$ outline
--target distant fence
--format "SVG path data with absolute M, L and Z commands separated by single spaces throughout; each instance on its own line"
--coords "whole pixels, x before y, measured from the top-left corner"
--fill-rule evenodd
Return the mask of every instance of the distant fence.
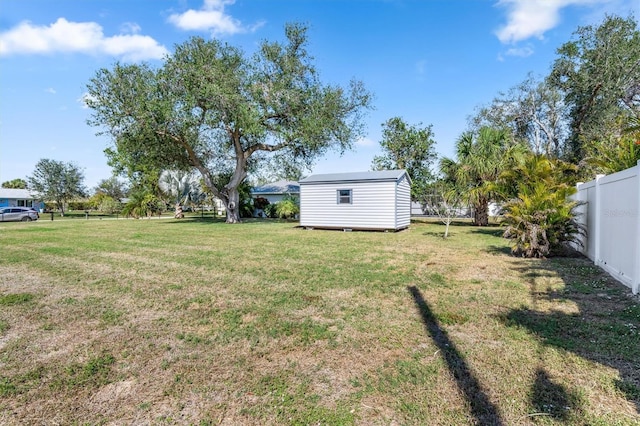
M 577 218 L 587 229 L 587 236 L 582 239 L 583 247 L 576 247 L 597 265 L 602 268 L 619 281 L 630 288 L 635 295 L 640 291 L 640 160 L 636 166 L 611 175 L 598 175 L 595 180 L 577 185 L 578 192 L 573 198 L 584 203 L 578 210 L 582 214 Z

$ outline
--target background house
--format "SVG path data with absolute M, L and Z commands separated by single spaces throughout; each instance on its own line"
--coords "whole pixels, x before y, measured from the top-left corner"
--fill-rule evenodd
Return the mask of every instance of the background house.
M 252 199 L 263 198 L 267 200 L 271 205 L 282 201 L 286 196 L 299 198 L 300 194 L 300 186 L 298 182 L 285 180 L 281 180 L 279 181 L 255 187 L 251 190 L 251 195 Z M 266 215 L 262 208 L 255 208 L 253 214 L 254 217 L 265 217 Z
M 400 230 L 409 226 L 411 210 L 410 185 L 410 178 L 405 170 L 379 171 L 312 175 L 300 181 L 300 226 L 311 228 L 379 230 Z
M 252 198 L 262 197 L 268 200 L 272 204 L 282 201 L 285 196 L 294 196 L 298 197 L 300 194 L 300 185 L 294 181 L 281 180 L 276 182 L 254 187 L 251 191 Z
M 0 207 L 32 207 L 39 211 L 44 210 L 44 202 L 37 196 L 33 194 L 27 189 L 18 189 L 0 188 Z

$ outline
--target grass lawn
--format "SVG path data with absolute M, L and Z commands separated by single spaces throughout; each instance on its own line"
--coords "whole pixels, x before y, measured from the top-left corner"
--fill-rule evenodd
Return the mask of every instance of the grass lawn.
M 397 233 L 306 231 L 292 223 L 256 220 L 233 226 L 210 219 L 177 220 L 61 220 L 0 224 L 0 424 L 207 424 L 412 425 L 586 425 L 636 425 L 640 423 L 640 300 L 582 257 L 530 261 L 512 257 L 498 227 L 481 229 L 461 224 L 452 227 L 448 241 L 441 238 L 445 226 L 435 223 L 413 223 L 409 230 Z

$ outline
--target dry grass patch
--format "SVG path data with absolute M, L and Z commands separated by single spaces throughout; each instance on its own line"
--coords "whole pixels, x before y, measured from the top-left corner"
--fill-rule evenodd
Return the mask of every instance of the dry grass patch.
M 511 257 L 497 227 L 482 231 L 465 225 L 454 226 L 449 240 L 442 240 L 442 225 L 419 222 L 403 233 L 384 233 L 304 231 L 287 222 L 253 221 L 232 227 L 212 220 L 95 221 L 87 220 L 5 225 L 2 239 L 15 249 L 0 259 L 0 424 L 62 423 L 121 424 L 386 424 L 446 425 L 457 424 L 609 424 L 632 425 L 640 421 L 639 301 L 583 258 L 526 261 Z

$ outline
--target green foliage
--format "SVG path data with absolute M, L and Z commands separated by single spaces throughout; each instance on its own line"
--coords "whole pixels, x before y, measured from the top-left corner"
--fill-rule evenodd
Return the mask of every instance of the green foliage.
M 405 169 L 412 180 L 411 189 L 412 199 L 417 200 L 425 195 L 427 186 L 434 178 L 430 169 L 437 157 L 435 150 L 435 142 L 431 124 L 424 128 L 408 125 L 400 117 L 393 117 L 383 124 L 383 139 L 380 143 L 384 155 L 374 157 L 372 165 L 373 170 Z
M 620 133 L 620 128 L 613 128 L 608 125 L 622 118 L 622 122 L 628 122 L 640 115 L 640 110 L 637 99 L 640 94 L 640 32 L 636 21 L 631 16 L 626 19 L 615 16 L 609 16 L 598 26 L 584 26 L 577 29 L 572 40 L 562 45 L 558 50 L 559 58 L 554 62 L 549 81 L 564 93 L 564 100 L 569 109 L 572 133 L 565 150 L 569 160 L 577 163 L 585 157 L 584 144 L 594 140 L 603 140 Z
M 496 191 L 495 184 L 503 172 L 509 169 L 517 157 L 521 154 L 524 149 L 521 145 L 513 143 L 507 130 L 486 127 L 482 127 L 478 132 L 466 132 L 461 135 L 456 144 L 456 160 L 443 158 L 440 163 L 440 170 L 444 177 L 444 182 L 457 188 L 468 202 L 473 206 L 474 225 L 484 226 L 488 225 L 488 206 L 490 201 L 498 199 L 500 194 Z
M 267 205 L 264 210 L 265 214 L 270 218 L 276 218 L 278 217 L 277 206 L 278 203 L 273 203 L 268 205 Z
M 36 164 L 34 172 L 28 179 L 28 188 L 39 194 L 44 200 L 54 200 L 58 208 L 64 215 L 64 204 L 69 201 L 75 198 L 84 196 L 85 190 L 83 185 L 84 175 L 77 165 L 71 163 L 59 162 L 54 160 L 46 159 L 41 159 Z
M 26 189 L 27 187 L 27 183 L 25 180 L 17 178 L 10 181 L 6 181 L 2 183 L 1 187 L 3 188 L 14 189 Z
M 299 202 L 296 198 L 292 197 L 286 197 L 281 201 L 276 204 L 276 213 L 279 218 L 294 218 L 300 211 Z
M 245 181 L 239 185 L 238 190 L 239 206 L 238 210 L 240 214 L 240 217 L 249 218 L 253 216 L 253 207 L 251 193 L 251 186 Z M 226 214 L 229 214 L 228 210 Z
M 625 134 L 620 137 L 612 137 L 591 142 L 586 148 L 586 161 L 590 168 L 594 173 L 609 174 L 615 173 L 635 166 L 640 160 L 640 132 Z
M 108 199 L 112 199 L 110 196 L 105 193 L 99 192 L 97 192 L 87 200 L 87 207 L 88 207 L 95 210 L 99 209 L 99 208 L 103 201 L 107 200 Z
M 87 210 L 91 209 L 91 204 L 89 201 L 79 200 L 76 200 L 68 202 L 67 207 L 68 205 L 68 210 Z
M 147 217 L 164 210 L 164 203 L 158 197 L 151 193 L 143 190 L 137 190 L 132 193 L 130 200 L 122 209 L 122 214 L 136 218 Z
M 98 210 L 104 213 L 109 214 L 113 214 L 118 212 L 122 209 L 122 205 L 119 201 L 107 196 L 101 202 L 98 206 Z
M 371 97 L 360 82 L 354 81 L 346 88 L 322 84 L 307 49 L 307 29 L 301 25 L 288 25 L 285 29 L 287 43 L 263 42 L 254 56 L 248 58 L 239 49 L 215 40 L 206 40 L 195 37 L 176 47 L 173 54 L 158 68 L 142 65 L 117 65 L 111 70 L 101 69 L 89 83 L 87 104 L 93 111 L 89 124 L 103 128 L 105 133 L 113 138 L 114 146 L 106 151 L 110 163 L 116 170 L 134 174 L 144 170 L 159 170 L 196 168 L 202 176 L 205 188 L 223 201 L 226 207 L 228 224 L 238 222 L 247 205 L 239 199 L 238 188 L 251 170 L 259 168 L 264 158 L 296 168 L 307 167 L 319 156 L 331 149 L 342 151 L 349 148 L 363 133 L 362 111 L 370 107 Z
M 110 178 L 99 181 L 97 186 L 94 189 L 95 196 L 100 195 L 107 196 L 115 200 L 120 201 L 127 196 L 129 190 L 126 185 L 115 176 L 110 177 Z
M 515 183 L 514 189 L 517 193 L 517 197 L 509 201 L 503 206 L 505 211 L 504 220 L 506 227 L 504 236 L 512 241 L 512 253 L 526 257 L 542 258 L 563 253 L 569 242 L 580 242 L 579 237 L 584 234 L 584 229 L 576 220 L 578 202 L 569 200 L 569 196 L 575 193 L 575 187 L 569 184 L 571 166 L 558 160 L 550 160 L 540 155 L 529 155 L 513 169 L 503 174 L 502 178 L 507 182 Z

